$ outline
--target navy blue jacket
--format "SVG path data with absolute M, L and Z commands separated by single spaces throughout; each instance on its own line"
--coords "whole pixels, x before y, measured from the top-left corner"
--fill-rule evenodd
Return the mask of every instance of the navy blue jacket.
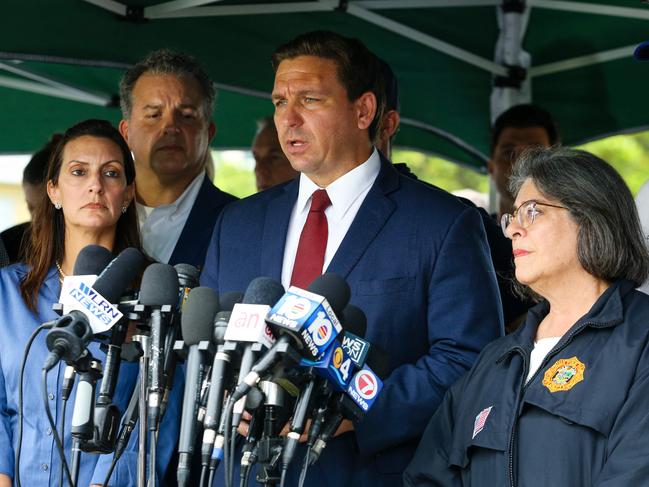
M 238 199 L 236 197 L 219 189 L 205 176 L 196 199 L 172 254 L 167 264 L 173 265 L 184 263 L 202 268 L 210 238 L 217 218 L 225 205 Z
M 477 211 L 462 204 L 453 196 L 398 174 L 389 161 L 383 158 L 379 175 L 366 197 L 327 270 L 343 276 L 351 287 L 351 301 L 367 314 L 367 339 L 390 352 L 392 371 L 374 405 L 363 421 L 355 425 L 355 431 L 341 436 L 330 442 L 317 463 L 310 468 L 305 485 L 312 487 L 353 485 L 392 486 L 399 483 L 403 471 L 410 460 L 425 426 L 449 387 L 469 368 L 483 347 L 502 333 L 502 316 L 496 281 L 483 228 Z M 253 278 L 264 275 L 280 281 L 286 236 L 291 212 L 298 194 L 299 181 L 295 180 L 226 206 L 216 225 L 200 284 L 212 287 L 220 293 L 245 289 Z M 289 471 L 288 485 L 297 485 L 295 474 L 301 463 L 298 457 L 294 462 L 297 468 Z M 477 286 L 480 292 L 471 292 Z
M 531 309 L 525 325 L 515 332 L 489 345 L 482 353 L 473 369 L 451 388 L 429 424 L 413 461 L 404 474 L 405 486 L 567 486 L 649 486 L 649 296 L 635 290 L 631 282 L 621 281 L 610 286 L 585 316 L 578 320 L 550 352 L 528 384 L 524 385 L 534 338 L 538 324 L 550 309 L 546 301 Z

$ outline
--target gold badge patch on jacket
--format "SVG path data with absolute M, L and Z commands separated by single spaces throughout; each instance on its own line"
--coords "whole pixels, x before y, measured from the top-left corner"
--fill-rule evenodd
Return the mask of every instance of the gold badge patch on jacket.
M 586 367 L 576 356 L 566 359 L 558 359 L 545 373 L 542 383 L 550 392 L 565 391 L 569 390 L 576 384 L 584 379 L 584 372 Z

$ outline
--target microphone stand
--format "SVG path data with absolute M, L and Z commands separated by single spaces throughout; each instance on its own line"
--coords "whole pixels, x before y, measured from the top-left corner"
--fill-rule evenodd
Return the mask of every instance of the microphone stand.
M 257 476 L 257 481 L 263 485 L 272 486 L 279 485 L 281 478 L 281 458 L 284 444 L 284 440 L 279 436 L 279 432 L 282 425 L 278 423 L 278 408 L 285 406 L 285 392 L 283 388 L 277 384 L 271 381 L 260 381 L 259 387 L 265 395 L 264 412 L 264 420 L 262 437 L 259 441 L 258 446 L 257 455 L 260 466 Z
M 150 350 L 149 339 L 149 335 L 139 334 L 133 336 L 132 340 L 140 343 L 142 354 L 139 360 L 139 374 L 140 378 L 139 385 L 138 411 L 139 421 L 138 456 L 137 471 L 138 487 L 146 487 L 146 464 L 147 442 L 148 426 L 147 415 L 148 409 L 147 398 L 148 394 L 147 382 Z
M 73 414 L 71 432 L 73 439 L 71 470 L 71 474 L 74 485 L 78 484 L 79 466 L 82 441 L 92 440 L 94 435 L 94 414 L 96 381 L 102 377 L 102 371 L 101 362 L 93 358 L 90 352 L 86 351 L 86 353 L 79 359 L 72 363 L 79 376 L 79 381 L 77 385 L 77 392 Z

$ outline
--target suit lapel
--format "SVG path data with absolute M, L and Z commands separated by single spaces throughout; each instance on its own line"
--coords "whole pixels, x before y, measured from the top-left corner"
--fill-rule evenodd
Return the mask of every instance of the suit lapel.
M 207 245 L 211 236 L 215 221 L 223 206 L 234 198 L 229 199 L 227 194 L 222 192 L 211 183 L 208 177 L 204 176 L 201 186 L 170 259 L 169 263 L 173 265 L 180 262 L 193 264 L 202 267 L 205 256 Z
M 269 201 L 266 212 L 263 231 L 261 249 L 261 258 L 260 275 L 281 281 L 282 266 L 287 232 L 290 218 L 294 204 L 297 198 L 299 186 L 298 182 L 299 178 L 287 184 L 279 196 Z
M 346 278 L 384 226 L 390 216 L 396 210 L 396 205 L 387 195 L 399 188 L 399 177 L 389 160 L 381 157 L 381 169 L 377 179 L 367 195 L 331 262 L 327 269 L 328 272 L 334 272 Z

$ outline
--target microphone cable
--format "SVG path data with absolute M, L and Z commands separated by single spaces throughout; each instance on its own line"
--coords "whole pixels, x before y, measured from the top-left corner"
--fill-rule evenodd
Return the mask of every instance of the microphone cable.
M 74 386 L 75 379 L 76 375 L 74 367 L 68 365 L 65 369 L 61 395 L 62 401 L 62 410 L 60 430 L 61 430 L 60 437 L 64 439 L 65 425 L 65 419 L 68 400 Z M 63 487 L 64 469 L 62 463 L 59 470 L 59 487 Z
M 53 327 L 56 321 L 52 321 L 41 324 L 31 335 L 26 345 L 21 363 L 18 390 L 18 432 L 17 451 L 15 457 L 15 462 L 14 467 L 15 471 L 15 475 L 14 475 L 17 487 L 21 487 L 20 474 L 20 459 L 22 446 L 23 428 L 23 422 L 24 416 L 23 411 L 24 407 L 23 390 L 24 375 L 28 354 L 35 339 L 40 332 Z
M 304 459 L 302 468 L 300 474 L 298 485 L 298 487 L 303 487 L 305 482 L 308 469 L 309 465 L 309 458 L 311 450 L 311 445 L 308 445 L 306 453 Z
M 58 452 L 65 471 L 68 482 L 71 487 L 75 487 L 67 462 L 63 445 L 56 428 L 56 424 L 53 418 L 50 407 L 47 389 L 47 376 L 48 372 L 47 368 L 42 368 L 42 396 L 45 409 L 48 420 L 53 433 Z
M 139 391 L 141 377 L 138 376 L 131 399 L 124 415 L 112 461 L 102 486 L 109 486 L 109 482 L 116 465 L 127 446 L 131 433 L 135 427 L 139 417 L 138 413 L 139 397 L 138 391 Z

